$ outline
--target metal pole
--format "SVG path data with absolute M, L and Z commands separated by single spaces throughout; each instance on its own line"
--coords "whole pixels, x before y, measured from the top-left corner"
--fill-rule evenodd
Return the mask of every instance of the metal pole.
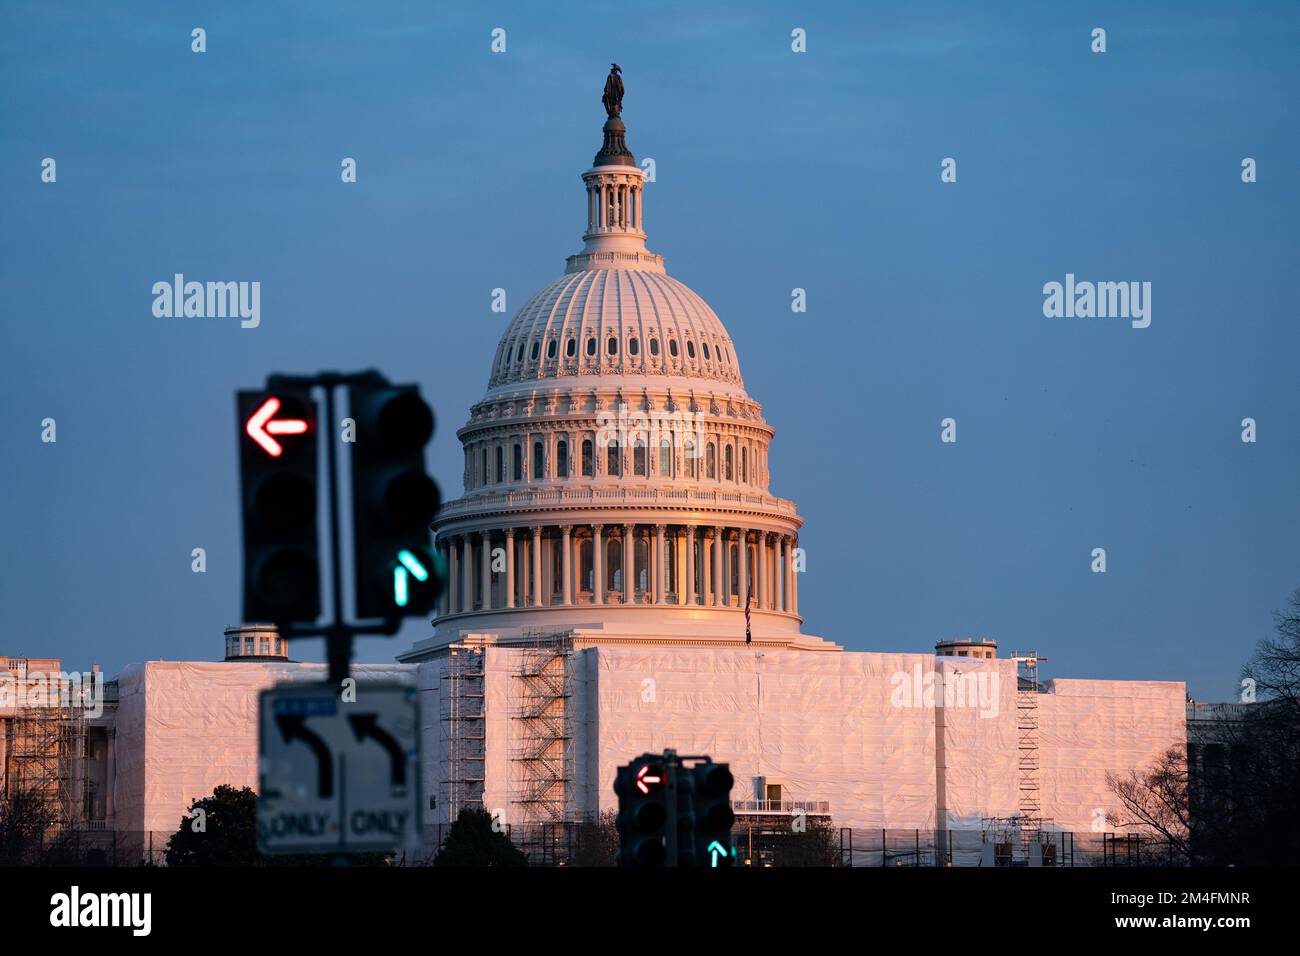
M 329 681 L 336 685 L 341 684 L 349 675 L 352 651 L 352 635 L 343 625 L 340 548 L 340 538 L 337 485 L 337 455 L 333 432 L 335 417 L 334 391 L 339 377 L 333 373 L 322 373 L 321 380 L 325 395 L 326 419 L 324 431 L 327 453 L 330 535 L 330 566 L 333 612 L 333 619 L 327 639 Z
M 675 749 L 666 749 L 664 753 L 665 769 L 667 780 L 666 802 L 667 806 L 666 866 L 674 868 L 678 866 L 678 794 L 677 773 L 679 762 Z

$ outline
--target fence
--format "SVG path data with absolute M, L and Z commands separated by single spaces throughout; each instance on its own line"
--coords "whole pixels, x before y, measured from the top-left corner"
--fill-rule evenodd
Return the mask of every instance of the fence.
M 1017 866 L 1068 867 L 1153 867 L 1186 865 L 1179 852 L 1165 840 L 1152 835 L 1055 831 L 1041 831 L 1024 837 L 977 830 L 876 829 L 811 827 L 804 834 L 748 825 L 742 818 L 731 833 L 740 864 L 758 867 L 811 866 L 878 867 L 994 867 Z M 165 864 L 169 832 L 131 832 L 100 829 L 68 829 L 23 850 L 21 860 L 6 860 L 7 865 L 141 866 Z M 579 821 L 524 828 L 506 826 L 505 835 L 527 855 L 531 867 L 613 866 L 618 836 L 608 827 Z M 403 853 L 392 861 L 397 866 L 428 866 L 446 837 L 449 825 L 425 827 L 423 848 L 417 853 Z
M 1010 866 L 1082 867 L 1182 866 L 1186 864 L 1177 848 L 1160 836 L 1136 833 L 1078 832 L 1047 830 L 1030 832 L 978 830 L 914 830 L 839 828 L 840 865 L 863 867 L 913 866 L 993 867 Z

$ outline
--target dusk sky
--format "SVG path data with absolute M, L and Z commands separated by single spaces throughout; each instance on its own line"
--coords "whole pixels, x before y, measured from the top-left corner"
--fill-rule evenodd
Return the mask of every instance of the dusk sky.
M 1300 4 L 1141 4 L 861 4 L 636 4 L 611 22 L 608 3 L 5 3 L 0 9 L 0 463 L 0 655 L 63 658 L 66 668 L 118 671 L 130 661 L 221 659 L 223 626 L 239 623 L 240 551 L 234 390 L 259 386 L 267 373 L 379 367 L 395 381 L 417 381 L 439 418 L 429 462 L 447 498 L 461 494 L 462 452 L 454 434 L 485 389 L 495 347 L 512 314 L 580 248 L 586 201 L 580 176 L 601 143 L 601 87 L 612 60 L 623 68 L 628 147 L 657 166 L 645 203 L 648 246 L 716 311 L 733 338 L 746 387 L 775 429 L 771 492 L 799 503 L 808 567 L 798 586 L 804 630 L 856 650 L 930 652 L 936 640 L 975 635 L 1050 657 L 1043 676 L 1183 680 L 1198 699 L 1233 700 L 1240 668 L 1300 580 L 1300 448 L 1297 303 Z M 261 282 L 261 321 L 154 317 L 151 286 L 178 273 L 195 280 Z M 1043 285 L 1078 280 L 1151 282 L 1151 323 L 1044 316 Z M 363 638 L 358 659 L 387 662 L 433 629 L 413 619 L 396 639 Z M 357 159 L 358 182 L 340 182 L 342 158 Z M 207 29 L 207 53 L 191 53 L 192 28 Z M 296 659 L 321 659 L 315 640 L 291 649 Z M 208 572 L 191 573 L 194 547 L 207 549 Z M 807 313 L 790 311 L 793 288 L 807 289 Z M 945 417 L 957 419 L 957 443 L 939 441 Z M 495 287 L 508 291 L 508 313 L 490 311 Z M 939 181 L 944 158 L 957 159 L 957 182 Z M 41 182 L 43 158 L 57 160 L 57 183 Z M 1090 52 L 1093 28 L 1106 29 L 1107 52 Z M 1106 549 L 1107 573 L 1091 572 L 1093 548 Z M 795 27 L 807 30 L 807 53 L 790 51 Z M 506 30 L 506 53 L 491 53 L 491 30 Z M 1258 182 L 1241 182 L 1245 157 L 1257 160 Z M 44 418 L 57 420 L 57 443 L 41 442 Z M 1258 422 L 1258 442 L 1240 440 L 1245 417 Z

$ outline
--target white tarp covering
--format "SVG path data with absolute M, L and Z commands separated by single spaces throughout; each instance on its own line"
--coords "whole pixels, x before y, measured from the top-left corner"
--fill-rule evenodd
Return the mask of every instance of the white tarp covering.
M 939 735 L 936 800 L 940 825 L 963 830 L 981 830 L 982 821 L 992 817 L 1009 817 L 1018 813 L 1018 748 L 1015 664 L 1011 661 L 935 656 L 937 721 L 942 731 Z
M 1121 774 L 1151 765 L 1169 746 L 1186 744 L 1185 692 L 1183 683 L 1165 682 L 1055 679 L 1045 684 L 1047 692 L 1039 695 L 1039 743 L 1042 814 L 1057 829 L 1085 832 L 1114 829 L 1103 818 L 1118 805 L 1106 782 L 1106 772 Z
M 115 725 L 116 774 L 114 784 L 115 830 L 131 832 L 173 833 L 193 800 L 209 795 L 219 785 L 258 787 L 257 709 L 259 692 L 280 681 L 324 680 L 325 665 L 237 661 L 217 663 L 155 662 L 127 666 L 119 677 L 119 702 Z M 416 665 L 355 665 L 352 672 L 359 682 L 384 680 L 413 681 Z
M 818 654 L 771 649 L 759 651 L 682 648 L 602 647 L 585 651 L 595 659 L 597 691 L 586 700 L 597 712 L 584 716 L 598 736 L 597 763 L 590 774 L 602 809 L 617 806 L 612 784 L 616 767 L 639 753 L 673 747 L 683 754 L 704 754 L 731 764 L 737 800 L 751 797 L 753 777 L 780 780 L 783 801 L 828 801 L 836 826 L 929 828 L 934 826 L 935 762 L 935 718 L 923 699 L 896 699 L 895 691 L 914 674 L 933 671 L 933 656 L 905 654 Z
M 567 725 L 571 734 L 567 811 L 570 816 L 616 807 L 612 784 L 616 766 L 642 753 L 673 747 L 683 754 L 705 754 L 732 764 L 735 800 L 752 799 L 754 777 L 781 784 L 782 801 L 827 801 L 834 826 L 855 828 L 864 847 L 885 839 L 903 841 L 893 855 L 903 855 L 912 836 L 877 832 L 951 828 L 944 836 L 961 862 L 978 863 L 985 852 L 982 831 L 990 818 L 1008 819 L 1020 814 L 1020 735 L 1014 662 L 911 654 L 847 653 L 638 646 L 595 646 L 577 652 L 571 662 Z M 1036 707 L 1041 814 L 1045 829 L 1091 832 L 1098 817 L 1116 806 L 1105 776 L 1147 766 L 1167 747 L 1186 741 L 1182 683 L 1059 680 L 1045 684 Z M 520 822 L 518 766 L 511 759 L 521 746 L 516 711 L 520 650 L 493 646 L 485 651 L 486 806 L 509 823 Z M 445 734 L 435 717 L 442 660 L 421 665 L 427 756 L 434 757 Z M 444 769 L 432 758 L 425 769 L 426 793 L 437 793 Z M 442 813 L 431 813 L 426 822 L 447 822 Z

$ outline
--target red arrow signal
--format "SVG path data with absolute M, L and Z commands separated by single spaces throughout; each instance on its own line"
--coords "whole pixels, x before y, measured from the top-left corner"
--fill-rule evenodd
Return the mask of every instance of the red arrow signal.
M 272 419 L 281 406 L 281 400 L 273 396 L 267 399 L 247 421 L 245 431 L 256 443 L 272 457 L 279 457 L 283 452 L 283 446 L 271 436 L 276 435 L 294 435 L 307 433 L 309 423 L 302 419 Z
M 662 782 L 662 778 L 657 771 L 657 768 L 653 768 L 649 765 L 644 765 L 638 769 L 636 777 L 636 786 L 643 794 L 647 794 L 651 791 L 649 785 L 656 785 Z M 654 769 L 654 773 L 649 772 Z

